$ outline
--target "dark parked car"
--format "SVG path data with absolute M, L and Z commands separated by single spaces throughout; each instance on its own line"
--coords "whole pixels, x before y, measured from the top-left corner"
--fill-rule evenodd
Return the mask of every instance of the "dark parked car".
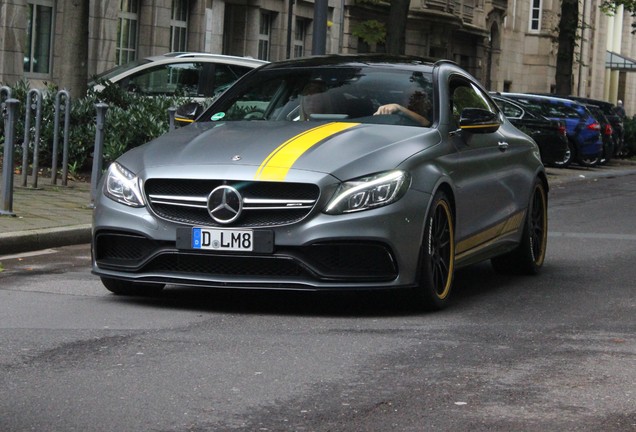
M 571 152 L 572 160 L 583 166 L 595 166 L 601 160 L 603 145 L 600 133 L 600 125 L 585 106 L 581 103 L 571 100 L 552 96 L 517 93 L 501 93 L 502 96 L 536 107 L 544 117 L 555 120 L 561 120 L 565 122 L 566 130 Z
M 603 151 L 601 159 L 599 163 L 603 164 L 611 160 L 615 153 L 615 144 L 612 125 L 601 109 L 601 108 L 596 105 L 586 104 L 586 107 L 599 123 L 601 128 L 601 137 L 603 144 Z
M 413 57 L 371 56 L 326 56 L 271 63 L 243 76 L 192 123 L 124 154 L 105 173 L 93 213 L 92 272 L 99 276 L 107 289 L 119 295 L 161 290 L 165 284 L 230 288 L 316 290 L 408 289 L 418 305 L 440 309 L 449 302 L 455 269 L 489 259 L 497 272 L 535 274 L 542 266 L 546 252 L 548 213 L 548 182 L 536 143 L 511 124 L 477 81 L 452 61 L 431 63 Z
M 535 140 L 539 147 L 543 163 L 550 166 L 563 167 L 567 167 L 572 159 L 569 148 L 565 125 L 563 121 L 551 120 L 544 117 L 535 107 L 511 100 L 504 97 L 493 95 L 493 98 L 502 110 L 504 114 L 510 121 L 515 126 Z
M 612 126 L 612 135 L 614 148 L 614 152 L 613 156 L 616 157 L 621 156 L 624 150 L 624 120 L 623 116 L 619 115 L 616 110 L 618 108 L 613 104 L 606 101 L 588 98 L 572 96 L 568 96 L 568 98 L 590 105 L 594 105 L 599 107 Z

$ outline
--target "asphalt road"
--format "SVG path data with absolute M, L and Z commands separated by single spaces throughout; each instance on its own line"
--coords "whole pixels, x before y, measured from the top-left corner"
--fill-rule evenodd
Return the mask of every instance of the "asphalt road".
M 82 245 L 41 252 L 33 256 L 0 257 L 4 270 L 0 274 L 0 431 L 542 431 L 636 431 L 636 175 L 554 185 L 550 195 L 550 233 L 546 266 L 538 277 L 507 277 L 494 274 L 487 262 L 461 271 L 457 276 L 453 303 L 446 311 L 425 314 L 412 311 L 405 297 L 390 293 L 322 294 L 211 290 L 171 287 L 155 298 L 127 298 L 110 295 L 89 272 L 89 247 Z

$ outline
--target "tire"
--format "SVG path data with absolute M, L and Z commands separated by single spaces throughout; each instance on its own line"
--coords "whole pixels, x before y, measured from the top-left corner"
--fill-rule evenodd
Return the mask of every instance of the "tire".
M 426 310 L 438 310 L 444 308 L 447 304 L 450 296 L 454 275 L 455 235 L 452 210 L 450 202 L 445 193 L 438 191 L 434 196 L 425 221 L 423 241 L 420 250 L 419 279 L 415 294 L 419 305 Z
M 148 296 L 157 294 L 162 291 L 165 285 L 163 284 L 148 284 L 138 283 L 122 280 L 101 277 L 101 281 L 105 288 L 117 295 L 136 296 Z
M 594 167 L 598 165 L 599 165 L 601 158 L 598 154 L 594 156 L 583 156 L 578 158 L 577 161 L 578 164 L 584 167 Z
M 561 161 L 555 161 L 553 164 L 554 167 L 562 168 L 566 168 L 571 165 L 572 162 L 574 158 L 575 152 L 574 146 L 573 145 L 569 139 L 568 142 L 568 150 L 567 150 L 563 160 Z
M 490 259 L 493 267 L 497 273 L 506 274 L 524 274 L 528 275 L 537 274 L 544 263 L 546 251 L 548 230 L 547 207 L 547 196 L 544 184 L 538 179 L 536 179 L 528 207 L 521 242 L 517 248 L 506 254 Z

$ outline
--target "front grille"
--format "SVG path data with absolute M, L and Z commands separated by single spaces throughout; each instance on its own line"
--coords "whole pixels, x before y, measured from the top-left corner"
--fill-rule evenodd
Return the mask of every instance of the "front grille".
M 228 182 L 217 180 L 159 179 L 148 179 L 144 185 L 146 197 L 152 211 L 163 219 L 184 224 L 211 226 L 223 226 L 212 219 L 208 211 L 208 197 L 215 188 L 222 185 L 232 186 L 240 192 L 243 198 L 243 209 L 241 217 L 230 225 L 237 227 L 258 227 L 277 226 L 294 223 L 303 219 L 313 208 L 319 197 L 319 187 L 311 184 L 272 182 Z

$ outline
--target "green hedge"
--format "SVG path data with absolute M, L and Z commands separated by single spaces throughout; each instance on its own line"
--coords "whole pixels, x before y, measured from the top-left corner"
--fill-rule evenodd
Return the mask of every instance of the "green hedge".
M 104 139 L 104 168 L 124 152 L 165 133 L 169 128 L 169 118 L 168 109 L 192 101 L 185 97 L 146 97 L 127 92 L 115 85 L 106 85 L 103 91 L 97 93 L 91 90 L 83 98 L 71 98 L 70 127 L 68 140 L 69 144 L 69 173 L 90 171 L 92 164 L 92 154 L 95 141 L 96 104 L 101 101 L 108 105 L 106 116 Z M 43 95 L 39 155 L 39 167 L 44 170 L 51 167 L 54 135 L 54 120 L 55 98 L 59 90 L 52 85 L 41 91 Z M 21 169 L 26 103 L 26 98 L 30 87 L 28 81 L 22 81 L 12 87 L 12 97 L 20 101 L 16 123 L 15 138 L 16 138 L 14 159 L 17 169 Z M 60 128 L 58 166 L 62 160 L 64 112 L 60 112 Z M 0 121 L 0 150 L 4 151 L 4 122 Z M 34 134 L 32 131 L 29 159 L 32 164 Z M 35 118 L 31 116 L 31 128 L 35 127 Z
M 636 155 L 636 116 L 629 118 L 625 118 L 624 123 L 624 135 L 625 145 L 627 152 L 627 156 L 632 156 Z

